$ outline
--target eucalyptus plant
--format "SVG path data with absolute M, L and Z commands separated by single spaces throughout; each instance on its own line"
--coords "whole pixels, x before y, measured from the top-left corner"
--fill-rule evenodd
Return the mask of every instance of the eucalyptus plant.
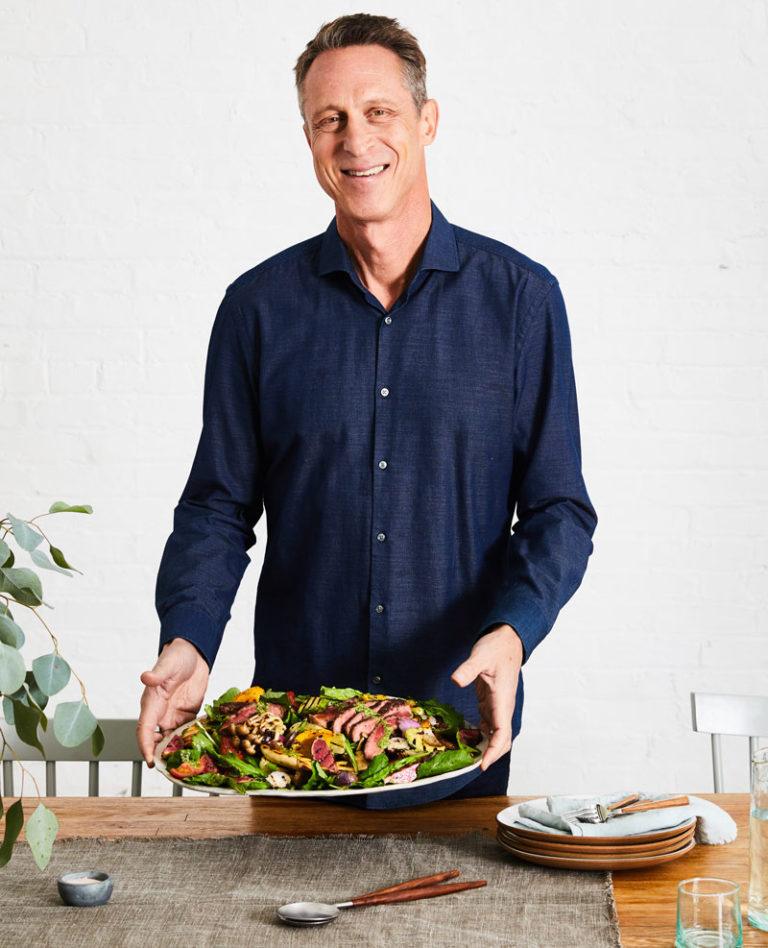
M 44 513 L 25 521 L 8 513 L 0 522 L 0 694 L 5 725 L 14 727 L 20 741 L 36 749 L 45 757 L 38 730 L 47 731 L 49 720 L 45 712 L 49 699 L 63 690 L 74 676 L 82 694 L 78 700 L 58 702 L 53 717 L 53 735 L 62 746 L 74 747 L 90 739 L 94 758 L 100 754 L 104 744 L 103 732 L 89 706 L 84 684 L 62 655 L 58 639 L 41 614 L 40 607 L 54 608 L 44 600 L 41 578 L 33 568 L 16 565 L 16 557 L 8 541 L 12 539 L 37 567 L 70 576 L 82 572 L 69 564 L 61 550 L 54 545 L 38 522 L 45 516 L 66 512 L 92 514 L 91 505 L 71 505 L 58 500 Z M 46 869 L 59 824 L 55 814 L 44 805 L 34 776 L 17 757 L 0 726 L 0 758 L 6 758 L 6 747 L 21 771 L 20 797 L 5 810 L 0 796 L 0 829 L 4 829 L 0 853 L 0 867 L 5 866 L 12 856 L 14 844 L 24 824 L 22 801 L 25 775 L 31 779 L 40 802 L 26 823 L 25 835 L 39 869 Z M 27 611 L 40 623 L 51 640 L 52 650 L 33 659 L 28 670 L 22 651 L 26 638 L 11 609 L 11 603 Z M 40 546 L 45 542 L 49 548 L 47 554 Z

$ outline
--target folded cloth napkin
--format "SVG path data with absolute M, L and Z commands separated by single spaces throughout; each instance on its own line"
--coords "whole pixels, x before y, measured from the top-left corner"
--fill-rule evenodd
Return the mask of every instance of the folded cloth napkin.
M 689 805 L 642 811 L 614 817 L 603 823 L 583 823 L 566 816 L 569 812 L 598 803 L 609 805 L 627 797 L 631 791 L 590 797 L 577 797 L 559 796 L 546 798 L 547 809 L 529 804 L 521 804 L 518 808 L 518 816 L 513 826 L 542 831 L 562 835 L 616 837 L 650 832 L 675 827 L 687 821 L 692 817 L 697 817 L 695 837 L 698 842 L 706 844 L 724 844 L 734 841 L 737 835 L 736 823 L 728 813 L 714 803 L 695 796 L 688 795 Z M 656 795 L 640 792 L 640 801 L 667 799 L 671 794 Z

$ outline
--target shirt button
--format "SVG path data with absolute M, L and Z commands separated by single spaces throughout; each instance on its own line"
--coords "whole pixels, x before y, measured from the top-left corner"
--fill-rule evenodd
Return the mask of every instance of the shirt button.
M 377 539 L 379 542 L 383 542 L 386 538 L 386 534 L 383 532 L 379 532 L 377 535 Z
M 387 461 L 382 459 L 383 460 L 380 460 L 378 464 L 379 468 L 383 470 L 387 468 Z
M 380 614 L 384 612 L 384 605 L 379 603 L 376 607 L 376 611 L 379 615 Z
M 383 678 L 379 675 L 374 675 L 371 680 L 375 685 L 381 684 Z
M 384 320 L 387 325 L 391 324 L 392 320 L 392 317 L 388 315 L 387 315 Z
M 387 397 L 389 394 L 389 389 L 385 387 L 381 388 L 380 393 L 382 397 Z

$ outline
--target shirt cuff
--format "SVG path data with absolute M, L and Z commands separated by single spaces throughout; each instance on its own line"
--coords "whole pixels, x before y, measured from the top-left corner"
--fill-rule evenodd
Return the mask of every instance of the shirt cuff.
M 159 642 L 158 654 L 166 644 L 175 638 L 182 638 L 193 644 L 211 669 L 215 660 L 221 640 L 221 636 L 214 620 L 206 611 L 198 607 L 182 603 L 171 607 L 162 618 Z
M 536 646 L 541 642 L 551 629 L 551 624 L 540 608 L 535 602 L 512 591 L 494 606 L 481 623 L 475 641 L 488 632 L 490 627 L 501 624 L 508 624 L 514 629 L 521 641 L 523 648 L 523 664 L 527 661 Z

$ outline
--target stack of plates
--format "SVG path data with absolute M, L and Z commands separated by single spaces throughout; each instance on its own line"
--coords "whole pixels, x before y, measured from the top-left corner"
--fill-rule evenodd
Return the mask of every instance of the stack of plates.
M 518 805 L 506 808 L 497 815 L 497 841 L 507 851 L 525 861 L 555 868 L 568 868 L 586 870 L 614 870 L 644 868 L 672 861 L 691 851 L 695 845 L 696 818 L 692 817 L 671 828 L 627 836 L 573 836 L 538 831 L 515 825 Z M 546 810 L 546 798 L 527 801 Z M 589 824 L 585 824 L 585 832 L 589 832 Z

